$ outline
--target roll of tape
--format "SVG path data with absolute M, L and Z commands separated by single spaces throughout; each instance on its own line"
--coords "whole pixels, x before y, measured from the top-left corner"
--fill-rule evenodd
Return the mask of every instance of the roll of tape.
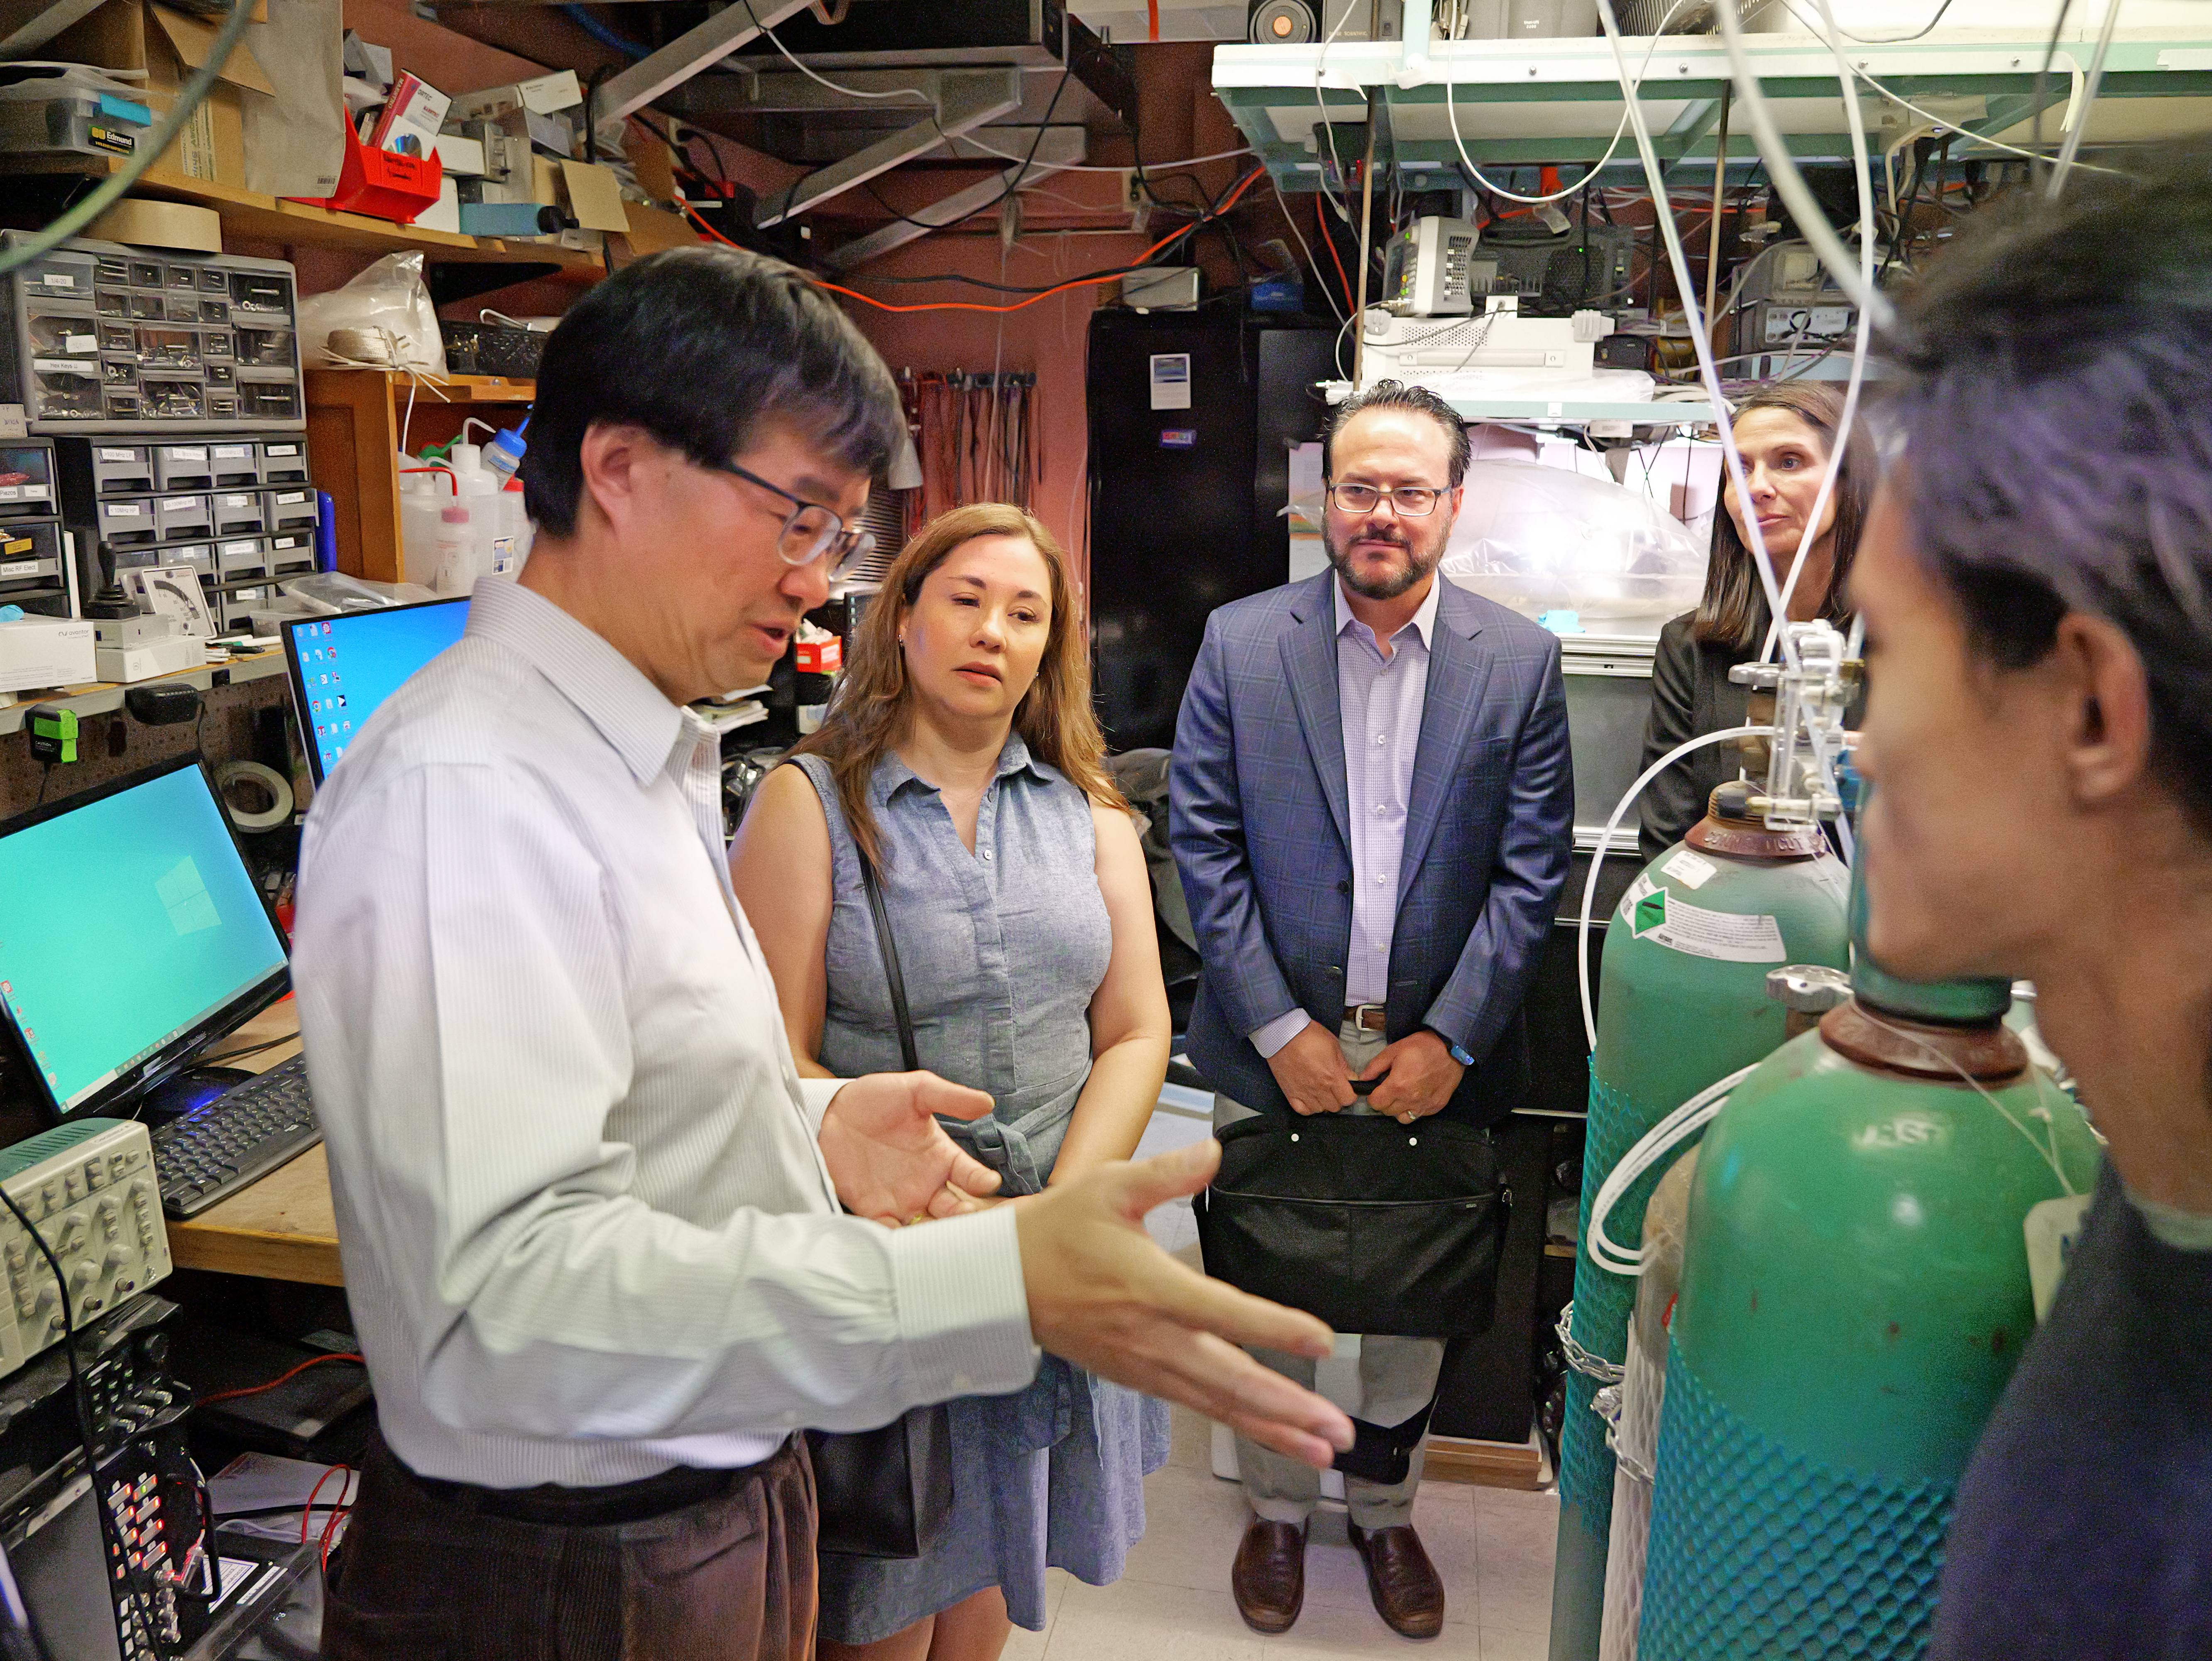
M 119 201 L 94 220 L 88 233 L 91 237 L 132 245 L 216 253 L 222 253 L 222 222 L 216 211 L 195 205 L 132 198 Z
M 234 760 L 223 764 L 217 771 L 216 782 L 227 811 L 234 824 L 242 831 L 258 831 L 273 829 L 288 822 L 294 810 L 295 799 L 291 786 L 283 776 L 265 764 L 248 760 Z M 270 806 L 259 811 L 242 806 L 234 793 L 234 786 L 249 785 L 270 795 Z

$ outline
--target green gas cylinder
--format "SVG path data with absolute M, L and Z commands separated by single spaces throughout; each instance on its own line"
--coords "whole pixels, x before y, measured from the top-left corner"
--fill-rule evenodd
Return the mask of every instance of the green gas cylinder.
M 1587 1241 L 1591 1203 L 1613 1166 L 1660 1119 L 1718 1079 L 1760 1060 L 1784 1041 L 1785 1012 L 1765 995 L 1765 974 L 1782 964 L 1845 964 L 1849 877 L 1818 830 L 1773 832 L 1749 814 L 1754 786 L 1735 781 L 1713 791 L 1707 815 L 1680 843 L 1653 861 L 1630 887 L 1606 930 L 1583 1177 L 1580 1237 Z M 1634 1281 L 1600 1268 L 1583 1246 L 1577 1267 L 1570 1334 L 1586 1359 L 1570 1372 L 1561 1441 L 1560 1512 L 1549 1653 L 1552 1661 L 1595 1661 L 1599 1650 L 1615 1464 L 1592 1406 L 1604 1364 L 1623 1364 Z M 1662 1172 L 1655 1168 L 1613 1209 L 1608 1230 L 1614 1239 L 1638 1239 L 1650 1191 Z
M 1972 1450 L 2035 1323 L 2023 1225 L 2033 1207 L 2091 1189 L 2099 1152 L 2082 1116 L 2003 1024 L 2011 989 L 2004 981 L 1905 983 L 1884 974 L 1860 951 L 1852 975 L 1853 997 L 1778 1051 L 1735 1091 L 1704 1138 L 1692 1190 L 1681 1288 L 1672 1323 L 1638 1648 L 1642 1661 L 1752 1661 L 1771 1657 L 1891 1661 L 1925 1651 L 1952 1495 Z

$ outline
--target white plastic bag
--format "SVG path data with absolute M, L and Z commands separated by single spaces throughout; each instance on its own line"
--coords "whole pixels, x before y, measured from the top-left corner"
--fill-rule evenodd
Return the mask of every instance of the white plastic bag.
M 447 368 L 436 313 L 422 279 L 423 255 L 416 250 L 385 256 L 340 289 L 301 300 L 298 308 L 299 339 L 310 361 L 319 365 L 390 367 L 443 376 Z
M 1695 605 L 1702 592 L 1709 551 L 1691 531 L 1644 493 L 1604 479 L 1530 462 L 1486 459 L 1469 465 L 1463 503 L 1439 569 L 1449 581 L 1533 618 L 1551 611 L 1572 611 L 1583 621 L 1670 617 Z

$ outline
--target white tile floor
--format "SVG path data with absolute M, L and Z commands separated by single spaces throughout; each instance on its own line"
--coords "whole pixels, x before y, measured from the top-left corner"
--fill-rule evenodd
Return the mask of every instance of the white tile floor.
M 1048 1624 L 1042 1634 L 1017 1629 L 1005 1652 L 1006 1661 L 1285 1661 L 1291 1658 L 1434 1656 L 1440 1661 L 1545 1661 L 1558 1506 L 1553 1495 L 1425 1482 L 1416 1504 L 1415 1524 L 1445 1584 L 1447 1623 L 1437 1640 L 1416 1644 L 1399 1638 L 1374 1613 L 1359 1561 L 1346 1540 L 1342 1508 L 1324 1505 L 1315 1518 L 1308 1550 L 1306 1599 L 1301 1619 L 1287 1634 L 1266 1638 L 1243 1625 L 1230 1593 L 1230 1567 L 1248 1516 L 1239 1487 L 1212 1476 L 1208 1462 L 1209 1427 L 1199 1416 L 1177 1409 L 1171 1461 L 1146 1482 L 1147 1530 L 1116 1585 L 1095 1589 L 1054 1570 Z

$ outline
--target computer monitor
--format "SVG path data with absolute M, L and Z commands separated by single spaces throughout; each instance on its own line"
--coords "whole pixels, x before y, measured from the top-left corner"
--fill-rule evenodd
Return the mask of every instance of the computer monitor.
M 295 701 L 311 775 L 319 787 L 383 701 L 420 667 L 459 638 L 465 625 L 469 601 L 463 597 L 401 606 L 384 607 L 285 623 L 283 630 Z
M 186 757 L 118 780 L 0 826 L 0 1012 L 44 1108 L 55 1119 L 107 1110 L 168 1078 L 197 1050 L 280 997 L 289 986 L 286 943 L 248 867 L 218 795 L 197 757 Z

